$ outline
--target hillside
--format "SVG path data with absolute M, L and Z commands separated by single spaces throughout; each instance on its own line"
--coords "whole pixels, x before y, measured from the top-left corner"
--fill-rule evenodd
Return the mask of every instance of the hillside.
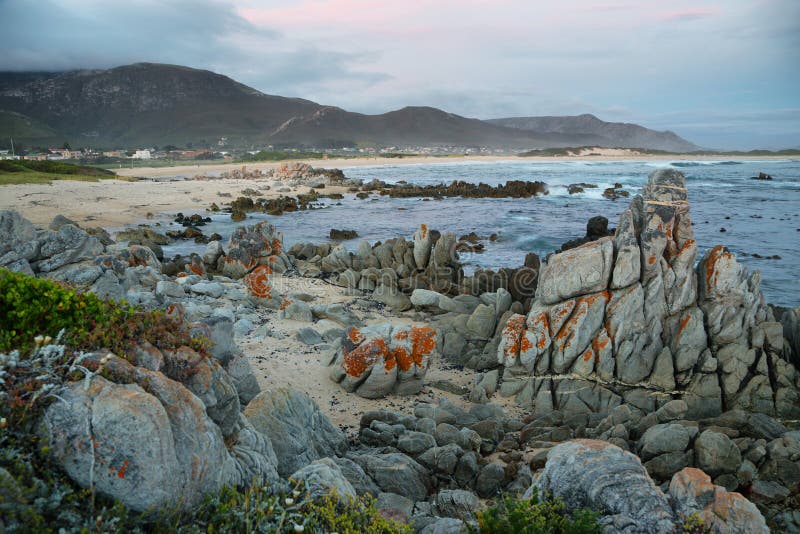
M 635 125 L 613 125 L 590 116 L 554 118 L 538 127 L 527 119 L 506 119 L 487 121 L 467 118 L 430 107 L 408 107 L 378 115 L 365 115 L 301 99 L 268 95 L 216 73 L 173 65 L 139 63 L 106 70 L 87 70 L 58 73 L 30 72 L 0 72 L 0 139 L 14 138 L 24 144 L 49 144 L 69 141 L 73 146 L 128 147 L 165 144 L 207 146 L 214 145 L 219 138 L 226 137 L 230 146 L 258 146 L 278 144 L 330 147 L 353 145 L 393 146 L 424 145 L 488 146 L 519 150 L 591 145 L 656 148 L 672 150 L 695 146 L 672 134 L 655 132 Z M 571 126 L 574 119 L 593 118 Z M 563 118 L 570 124 L 558 123 Z
M 585 144 L 606 147 L 643 148 L 676 152 L 689 152 L 700 150 L 700 147 L 684 139 L 670 131 L 659 132 L 635 124 L 606 122 L 589 113 L 576 116 L 560 116 L 518 117 L 494 119 L 485 121 L 495 125 L 542 133 L 557 133 L 569 136 L 574 135 L 586 135 L 592 139 Z

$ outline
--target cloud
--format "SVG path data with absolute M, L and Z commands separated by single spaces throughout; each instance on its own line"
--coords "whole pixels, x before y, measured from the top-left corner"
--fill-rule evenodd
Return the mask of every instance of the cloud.
M 791 114 L 775 117 L 776 110 L 800 109 L 800 2 L 793 0 L 675 0 L 664 6 L 652 2 L 573 0 L 534 3 L 529 0 L 419 0 L 412 2 L 365 0 L 124 0 L 0 0 L 0 70 L 49 70 L 110 67 L 140 61 L 167 62 L 216 71 L 268 93 L 302 97 L 356 111 L 377 113 L 410 105 L 430 105 L 468 116 L 480 117 L 593 113 L 604 119 L 628 121 L 714 139 L 713 126 L 737 128 L 739 142 L 746 143 L 759 132 L 789 136 L 800 130 L 800 119 Z M 734 118 L 750 113 L 746 128 Z M 731 136 L 719 134 L 718 140 L 728 142 Z

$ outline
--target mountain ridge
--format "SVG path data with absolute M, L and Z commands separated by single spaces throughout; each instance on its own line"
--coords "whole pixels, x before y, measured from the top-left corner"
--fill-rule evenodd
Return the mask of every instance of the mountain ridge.
M 13 136 L 22 142 L 47 144 L 67 141 L 76 146 L 123 146 L 212 144 L 224 136 L 232 146 L 292 145 L 297 146 L 484 146 L 517 150 L 590 145 L 664 149 L 664 146 L 633 146 L 619 141 L 642 139 L 657 145 L 660 133 L 635 125 L 626 126 L 639 135 L 615 138 L 592 121 L 591 127 L 566 126 L 554 120 L 547 123 L 548 129 L 532 129 L 520 118 L 498 119 L 486 121 L 465 117 L 429 106 L 410 106 L 376 115 L 357 113 L 303 99 L 269 95 L 221 74 L 183 66 L 153 63 L 135 63 L 109 69 L 90 69 L 59 72 L 0 72 L 0 110 L 15 120 L 0 121 L 0 139 Z M 14 131 L 14 125 L 36 124 L 26 132 L 53 132 L 47 137 L 26 137 Z M 696 146 L 670 133 L 674 146 Z

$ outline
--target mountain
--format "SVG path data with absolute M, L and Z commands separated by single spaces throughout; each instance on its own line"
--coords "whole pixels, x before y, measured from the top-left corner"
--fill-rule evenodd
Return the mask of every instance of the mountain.
M 642 131 L 628 137 L 634 140 L 648 140 L 647 145 L 620 142 L 621 137 L 608 128 L 564 127 L 556 116 L 542 128 L 529 128 L 526 119 L 503 119 L 488 121 L 467 118 L 430 107 L 409 107 L 377 115 L 360 114 L 302 99 L 268 95 L 216 73 L 181 66 L 147 63 L 139 63 L 106 70 L 84 70 L 55 73 L 41 72 L 0 72 L 0 139 L 11 137 L 26 144 L 59 144 L 69 141 L 73 146 L 128 147 L 174 144 L 212 145 L 223 136 L 233 146 L 276 144 L 316 146 L 376 145 L 381 146 L 486 146 L 520 150 L 593 145 L 659 148 L 669 150 L 678 145 L 669 136 L 633 125 L 621 125 Z M 650 132 L 672 143 L 658 145 L 658 137 L 649 138 L 642 132 Z M 695 146 L 671 134 L 687 146 Z
M 609 147 L 654 149 L 675 152 L 690 152 L 700 150 L 701 148 L 670 131 L 659 132 L 635 124 L 606 122 L 589 113 L 576 116 L 558 116 L 518 117 L 494 119 L 485 121 L 495 125 L 536 132 L 541 134 L 556 133 L 567 135 L 586 135 L 593 139 L 585 145 Z

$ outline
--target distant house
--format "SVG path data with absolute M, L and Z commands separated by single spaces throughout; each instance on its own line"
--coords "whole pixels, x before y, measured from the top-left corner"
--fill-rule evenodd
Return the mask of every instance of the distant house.
M 141 160 L 147 159 L 147 160 L 151 159 L 151 154 L 150 150 L 146 149 L 144 150 L 136 150 L 132 157 L 134 159 L 143 159 Z
M 49 148 L 48 151 L 47 158 L 45 159 L 52 160 L 60 160 L 69 159 L 75 156 L 72 151 L 68 149 L 62 148 Z M 74 154 L 78 154 L 77 152 Z

